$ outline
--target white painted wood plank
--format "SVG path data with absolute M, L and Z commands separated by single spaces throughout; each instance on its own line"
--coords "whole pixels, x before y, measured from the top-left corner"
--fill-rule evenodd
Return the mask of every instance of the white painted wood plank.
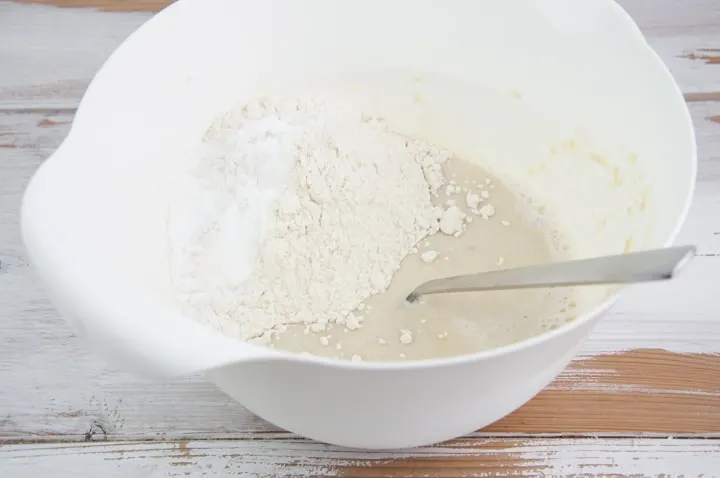
M 85 85 L 113 50 L 136 28 L 152 16 L 147 13 L 105 13 L 89 10 L 60 8 L 38 5 L 24 5 L 0 1 L 0 64 L 2 68 L 0 75 L 0 87 L 36 85 L 45 85 L 64 82 L 80 81 Z
M 271 426 L 255 417 L 198 377 L 169 383 L 152 383 L 109 368 L 75 337 L 53 309 L 26 258 L 20 239 L 17 217 L 22 191 L 31 174 L 67 133 L 72 114 L 0 114 L 0 275 L 0 383 L 4 384 L 0 398 L 0 439 L 83 439 L 87 433 L 119 439 L 206 437 L 239 437 L 251 432 L 273 430 Z M 705 256 L 698 257 L 685 274 L 672 284 L 637 288 L 629 292 L 604 320 L 582 350 L 585 356 L 638 348 L 661 348 L 683 352 L 720 352 L 720 329 L 717 325 L 720 307 L 714 293 L 720 274 L 720 226 L 720 180 L 715 173 L 720 149 L 720 125 L 704 118 L 720 112 L 720 103 L 704 104 L 693 103 L 691 109 L 699 134 L 701 157 L 698 192 L 680 242 L 696 243 Z M 41 126 L 49 120 L 58 124 Z M 17 146 L 3 149 L 2 144 Z
M 708 64 L 706 60 L 689 58 L 694 54 L 700 56 L 707 55 L 717 57 L 720 53 L 704 51 L 720 48 L 720 2 L 713 0 L 618 0 L 619 4 L 625 8 L 638 24 L 649 43 L 657 52 L 670 69 L 682 89 L 686 93 L 720 91 L 720 64 Z
M 720 21 L 720 6 L 716 0 L 616 0 L 620 5 L 632 16 L 641 28 L 653 34 L 657 33 L 667 36 L 677 36 L 689 31 L 714 30 Z
M 106 13 L 0 3 L 0 109 L 42 110 L 38 113 L 0 116 L 0 320 L 0 384 L 0 439 L 55 438 L 83 439 L 86 434 L 121 438 L 243 436 L 253 432 L 273 429 L 197 378 L 162 384 L 145 382 L 106 367 L 72 335 L 54 311 L 28 264 L 19 240 L 17 217 L 21 191 L 32 172 L 67 133 L 67 125 L 37 126 L 46 114 L 60 122 L 68 121 L 90 77 L 116 45 L 150 15 Z M 719 103 L 692 104 L 702 158 L 697 198 L 681 240 L 697 243 L 704 254 L 678 283 L 670 285 L 666 294 L 640 287 L 626 296 L 587 344 L 585 354 L 605 353 L 627 348 L 664 347 L 670 350 L 703 352 L 718 351 L 720 304 L 714 300 L 713 289 L 719 278 L 720 228 L 717 213 L 720 202 L 720 125 L 705 118 L 720 114 Z M 630 10 L 686 91 L 717 91 L 720 66 L 682 57 L 686 53 L 716 47 L 720 25 L 720 3 L 715 0 L 627 0 L 620 2 Z M 65 110 L 54 115 L 53 109 Z
M 21 5 L 0 0 L 0 108 L 28 107 L 28 99 L 41 106 L 70 107 L 76 105 L 90 79 L 108 56 L 131 32 L 152 16 L 148 13 L 110 13 L 84 9 L 64 9 L 41 5 Z M 653 46 L 668 65 L 684 92 L 720 91 L 720 65 L 708 65 L 703 59 L 688 59 L 687 54 L 700 53 L 703 48 L 720 48 L 720 2 L 712 0 L 623 0 L 619 3 L 631 13 Z
M 720 52 L 711 50 L 720 49 L 720 39 L 718 33 L 720 29 L 720 20 L 716 25 L 708 29 L 698 30 L 694 29 L 687 33 L 668 36 L 667 32 L 650 29 L 644 31 L 649 44 L 661 57 L 672 73 L 676 81 L 684 93 L 707 92 L 711 91 L 716 92 L 720 91 Z M 706 56 L 715 57 L 715 61 L 702 58 Z M 720 3 L 716 3 L 719 8 Z M 716 63 L 708 63 L 712 61 Z
M 354 476 L 372 477 L 467 476 L 716 476 L 720 467 L 720 441 L 696 439 L 571 439 L 567 438 L 523 439 L 463 439 L 439 446 L 396 452 L 363 452 L 336 448 L 307 441 L 278 437 L 269 440 L 242 441 L 141 442 L 97 444 L 36 444 L 4 446 L 0 448 L 0 476 L 13 477 L 36 476 L 51 476 L 58 478 L 101 476 L 105 478 L 155 478 L 181 476 L 193 478 L 216 476 L 263 477 Z

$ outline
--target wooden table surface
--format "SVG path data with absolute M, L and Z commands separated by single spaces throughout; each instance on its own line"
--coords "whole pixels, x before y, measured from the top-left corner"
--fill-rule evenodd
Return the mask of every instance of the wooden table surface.
M 103 60 L 126 36 L 167 2 L 160 0 L 49 0 L 40 5 L 0 2 L 0 478 L 52 477 L 289 476 L 659 476 L 720 476 L 720 146 L 720 0 L 622 0 L 622 5 L 635 17 L 649 41 L 667 63 L 685 93 L 695 125 L 699 146 L 699 176 L 694 204 L 678 242 L 698 244 L 700 253 L 685 275 L 672 284 L 632 289 L 602 322 L 568 370 L 526 406 L 493 425 L 470 436 L 438 446 L 392 453 L 350 451 L 316 443 L 279 430 L 254 416 L 199 377 L 163 383 L 145 381 L 108 367 L 69 331 L 48 300 L 26 258 L 19 236 L 18 213 L 22 191 L 33 172 L 64 138 L 86 85 Z

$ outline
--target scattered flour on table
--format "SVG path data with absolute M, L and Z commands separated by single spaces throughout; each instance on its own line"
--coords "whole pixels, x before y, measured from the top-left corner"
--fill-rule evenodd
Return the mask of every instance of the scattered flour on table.
M 261 99 L 228 112 L 216 120 L 206 134 L 198 154 L 189 156 L 175 183 L 168 219 L 171 274 L 179 306 L 186 314 L 240 339 L 266 341 L 289 324 L 306 323 L 317 333 L 331 323 L 344 324 L 351 329 L 361 326 L 363 312 L 356 310 L 363 300 L 386 290 L 400 264 L 420 240 L 441 230 L 447 234 L 461 234 L 466 216 L 456 207 L 434 207 L 432 199 L 446 183 L 441 166 L 451 154 L 430 144 L 395 133 L 379 118 L 367 117 L 351 109 L 312 98 L 280 100 Z

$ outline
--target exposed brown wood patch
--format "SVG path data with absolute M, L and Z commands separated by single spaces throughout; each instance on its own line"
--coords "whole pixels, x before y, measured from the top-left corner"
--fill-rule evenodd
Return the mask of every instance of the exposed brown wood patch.
M 190 451 L 188 447 L 188 441 L 186 440 L 182 440 L 178 442 L 178 448 L 183 457 L 190 457 Z
M 687 102 L 701 102 L 705 101 L 712 102 L 720 101 L 720 92 L 697 92 L 695 93 L 685 93 L 684 97 Z
M 715 115 L 707 117 L 708 120 L 712 122 L 719 123 L 720 123 L 720 115 Z
M 691 52 L 680 56 L 688 59 L 695 60 L 700 60 L 712 65 L 716 64 L 720 64 L 720 49 L 710 48 L 700 48 L 695 52 Z
M 520 433 L 626 433 L 630 434 L 645 432 L 671 434 L 696 433 L 719 433 L 720 427 L 720 355 L 678 354 L 660 350 L 635 350 L 619 354 L 599 356 L 575 362 L 551 385 L 519 410 L 482 431 L 487 432 Z
M 19 3 L 42 4 L 70 8 L 93 8 L 105 11 L 126 12 L 156 12 L 173 2 L 170 0 L 13 0 Z
M 604 386 L 618 386 L 629 385 L 647 393 L 656 393 L 663 392 L 672 393 L 720 395 L 720 356 L 708 354 L 681 354 L 660 350 L 632 350 L 619 354 L 599 356 L 573 362 L 569 368 L 567 373 L 559 378 L 557 385 L 565 384 L 570 385 L 579 382 L 582 377 Z
M 0 448 L 0 458 L 9 476 L 36 476 L 28 473 L 38 468 L 56 470 L 59 478 L 74 477 L 80 468 L 85 475 L 113 478 L 145 477 L 150 469 L 154 476 L 183 476 L 194 478 L 213 476 L 361 477 L 447 477 L 470 476 L 488 477 L 607 476 L 619 477 L 640 476 L 713 476 L 720 465 L 720 440 L 686 439 L 682 440 L 615 438 L 606 439 L 521 437 L 489 438 L 470 437 L 447 442 L 440 445 L 409 450 L 364 452 L 328 446 L 311 441 L 280 436 L 268 441 L 193 441 L 190 445 L 198 451 L 192 458 L 182 459 L 176 456 L 177 444 L 171 441 L 108 443 L 16 445 Z M 74 460 L 75 467 L 67 467 L 68 459 Z
M 54 126 L 60 124 L 67 124 L 71 121 L 59 121 L 48 118 L 44 118 L 40 120 L 39 120 L 37 124 L 37 126 L 41 127 L 45 127 Z

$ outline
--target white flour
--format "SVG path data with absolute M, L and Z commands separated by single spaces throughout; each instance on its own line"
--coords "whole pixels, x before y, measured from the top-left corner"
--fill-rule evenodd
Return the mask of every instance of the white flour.
M 446 182 L 440 167 L 450 154 L 426 143 L 394 133 L 378 118 L 367 118 L 351 110 L 312 99 L 295 99 L 279 101 L 259 100 L 223 115 L 208 131 L 199 155 L 192 157 L 177 180 L 168 223 L 171 258 L 171 274 L 181 309 L 187 314 L 243 340 L 266 339 L 289 324 L 306 323 L 318 332 L 331 323 L 346 324 L 351 330 L 362 324 L 362 312 L 353 312 L 363 300 L 386 289 L 401 262 L 423 238 L 440 230 L 449 234 L 461 234 L 463 216 L 433 206 L 431 198 Z

